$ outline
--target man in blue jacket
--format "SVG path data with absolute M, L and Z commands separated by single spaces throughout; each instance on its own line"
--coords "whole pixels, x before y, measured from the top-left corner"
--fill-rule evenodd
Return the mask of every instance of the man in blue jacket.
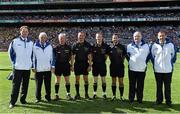
M 27 26 L 23 26 L 21 27 L 20 28 L 20 36 L 14 39 L 11 43 L 8 50 L 9 54 L 12 64 L 14 71 L 14 76 L 12 82 L 13 87 L 12 88 L 11 98 L 9 108 L 13 108 L 18 98 L 19 92 L 19 90 L 22 83 L 21 91 L 21 94 L 20 101 L 22 104 L 26 104 L 26 98 L 28 90 L 29 80 L 30 74 L 30 70 L 32 66 L 32 53 L 33 43 L 28 37 L 29 31 Z
M 45 88 L 46 92 L 45 98 L 47 101 L 51 101 L 51 71 L 54 72 L 55 64 L 53 53 L 53 49 L 51 45 L 48 41 L 47 38 L 47 34 L 45 32 L 41 32 L 39 35 L 39 40 L 35 42 L 34 46 L 33 47 L 33 72 L 35 72 L 36 88 L 36 103 L 37 103 L 41 101 L 41 90 L 43 82 L 44 79 Z
M 163 87 L 163 82 L 164 84 L 166 104 L 169 106 L 171 106 L 171 82 L 173 70 L 173 64 L 175 63 L 176 59 L 176 50 L 174 45 L 166 36 L 166 35 L 165 31 L 161 31 L 159 32 L 158 33 L 158 39 L 153 45 L 152 43 L 151 51 L 150 49 L 151 53 L 153 66 L 156 80 L 157 91 L 156 92 L 156 103 L 158 104 L 162 104 L 163 100 L 163 93 L 162 89 Z
M 147 45 L 142 39 L 142 35 L 141 32 L 137 31 L 133 34 L 133 42 L 127 46 L 128 59 L 129 71 L 128 73 L 129 77 L 129 100 L 131 104 L 134 100 L 135 94 L 136 92 L 137 98 L 138 103 L 142 103 L 143 97 L 144 81 L 146 73 L 147 63 L 150 54 L 149 49 L 148 43 Z

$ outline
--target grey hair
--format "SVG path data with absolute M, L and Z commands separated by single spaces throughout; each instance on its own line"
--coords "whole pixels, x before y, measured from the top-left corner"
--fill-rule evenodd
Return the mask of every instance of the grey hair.
M 142 33 L 140 31 L 136 31 L 135 33 L 134 31 L 133 38 L 136 34 L 140 34 L 140 35 L 142 39 Z
M 39 37 L 39 38 L 43 35 L 45 35 L 47 38 L 47 34 L 44 32 L 40 32 Z
M 58 39 L 62 37 L 62 36 L 66 37 L 66 34 L 65 33 L 61 33 L 58 35 Z

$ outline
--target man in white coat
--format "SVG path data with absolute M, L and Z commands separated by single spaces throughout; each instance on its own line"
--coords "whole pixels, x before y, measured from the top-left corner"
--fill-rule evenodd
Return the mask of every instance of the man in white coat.
M 20 101 L 22 104 L 26 104 L 26 98 L 28 90 L 29 81 L 30 75 L 30 70 L 32 66 L 32 53 L 33 43 L 28 36 L 29 32 L 28 28 L 27 26 L 23 26 L 21 27 L 20 28 L 20 36 L 14 39 L 11 43 L 8 50 L 9 54 L 12 64 L 14 71 L 14 75 L 12 81 L 12 86 L 13 84 L 12 90 L 10 103 L 9 108 L 13 108 L 18 98 L 19 92 L 19 90 L 22 83 L 21 91 L 21 94 Z
M 153 44 L 152 45 L 151 50 L 151 54 L 154 71 L 156 80 L 156 85 L 157 89 L 156 94 L 156 103 L 158 104 L 162 104 L 163 100 L 163 92 L 162 88 L 164 83 L 164 91 L 165 95 L 166 103 L 168 106 L 171 106 L 171 82 L 173 70 L 173 64 L 175 63 L 176 59 L 176 50 L 174 45 L 166 36 L 166 35 L 165 31 L 160 31 L 158 34 L 158 38 L 156 42 Z
M 143 41 L 141 32 L 138 31 L 133 34 L 133 42 L 127 46 L 128 61 L 129 69 L 128 76 L 129 74 L 129 100 L 131 104 L 134 100 L 135 94 L 136 92 L 137 98 L 138 103 L 142 103 L 143 99 L 143 97 L 144 81 L 146 73 L 147 63 L 149 59 L 150 51 L 149 53 L 149 48 L 148 44 Z
M 33 72 L 35 72 L 36 88 L 36 100 L 35 102 L 37 103 L 41 101 L 41 90 L 43 82 L 44 79 L 45 88 L 46 92 L 45 98 L 48 102 L 51 101 L 51 75 L 52 75 L 51 71 L 54 72 L 55 62 L 53 56 L 53 49 L 51 45 L 48 41 L 47 38 L 47 34 L 45 32 L 41 32 L 39 35 L 39 40 L 36 41 L 33 48 Z

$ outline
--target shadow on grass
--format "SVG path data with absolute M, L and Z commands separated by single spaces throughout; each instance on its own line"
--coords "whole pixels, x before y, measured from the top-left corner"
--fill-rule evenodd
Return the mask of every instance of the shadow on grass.
M 131 112 L 144 113 L 149 111 L 150 109 L 160 111 L 169 111 L 169 112 L 173 109 L 177 111 L 180 111 L 180 104 L 172 104 L 172 107 L 170 108 L 164 104 L 160 105 L 156 105 L 154 102 L 150 101 L 145 101 L 141 104 L 135 102 L 132 104 L 131 104 L 127 101 L 123 101 L 123 102 L 119 100 L 111 101 L 110 99 L 104 100 L 101 98 L 99 98 L 95 100 L 87 100 L 83 99 L 75 101 L 70 101 L 63 99 L 59 101 L 53 101 L 49 102 L 43 101 L 37 104 L 33 103 L 29 103 L 28 105 L 21 105 L 22 107 L 29 108 L 36 110 L 44 111 L 48 112 L 59 113 L 68 113 L 66 112 L 75 113 L 84 113 L 82 112 L 91 113 L 101 113 L 105 112 L 120 113 L 126 113 L 126 111 Z

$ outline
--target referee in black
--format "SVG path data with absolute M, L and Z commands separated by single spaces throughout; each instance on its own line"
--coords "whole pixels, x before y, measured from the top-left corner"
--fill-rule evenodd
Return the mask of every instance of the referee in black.
M 102 91 L 103 91 L 102 95 L 105 100 L 107 98 L 106 93 L 106 76 L 107 72 L 106 67 L 106 62 L 105 64 L 108 55 L 106 54 L 108 54 L 108 50 L 109 48 L 107 44 L 103 42 L 103 37 L 102 33 L 96 33 L 96 43 L 93 45 L 92 50 L 92 59 L 93 63 L 92 68 L 92 73 L 94 77 L 94 82 L 93 86 L 94 92 L 93 98 L 94 100 L 97 96 L 96 91 L 97 93 L 98 82 L 98 78 L 99 74 L 101 76 L 102 86 Z
M 60 83 L 61 77 L 63 74 L 65 81 L 65 85 L 67 94 L 66 96 L 68 100 L 72 100 L 72 98 L 70 94 L 70 80 L 69 82 L 70 70 L 72 69 L 72 65 L 70 64 L 72 55 L 71 46 L 67 45 L 66 42 L 66 34 L 64 33 L 60 33 L 58 37 L 59 41 L 59 46 L 58 44 L 54 50 L 55 58 L 56 63 L 55 61 L 55 76 L 56 74 L 55 83 L 55 99 L 53 100 L 59 100 L 59 95 L 58 95 Z
M 112 78 L 112 89 L 113 95 L 112 100 L 115 100 L 116 98 L 116 83 L 117 77 L 119 82 L 120 99 L 121 100 L 123 101 L 124 100 L 123 96 L 124 90 L 124 85 L 123 81 L 124 73 L 124 60 L 126 56 L 126 50 L 124 46 L 123 45 L 119 43 L 119 39 L 117 34 L 113 34 L 112 37 L 112 43 L 110 45 L 109 54 L 110 62 L 111 60 L 110 67 L 110 75 Z
M 91 45 L 87 42 L 85 40 L 86 35 L 85 32 L 79 32 L 78 35 L 78 41 L 74 44 L 72 49 L 73 53 L 72 63 L 74 63 L 74 69 L 73 67 L 75 74 L 76 78 L 75 82 L 76 94 L 74 99 L 80 99 L 79 87 L 80 85 L 79 83 L 80 79 L 80 75 L 83 75 L 84 82 L 85 94 L 85 98 L 88 99 L 89 99 L 88 90 L 89 83 L 88 80 L 88 73 L 91 69 L 92 65 L 91 48 Z

